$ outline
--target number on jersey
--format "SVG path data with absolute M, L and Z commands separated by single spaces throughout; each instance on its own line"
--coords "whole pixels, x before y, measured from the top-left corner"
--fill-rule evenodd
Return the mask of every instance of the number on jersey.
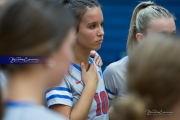
M 106 93 L 107 92 L 102 91 L 102 93 L 101 91 L 99 95 L 97 92 L 94 96 L 95 101 L 97 102 L 97 106 L 96 115 L 98 116 L 102 114 L 103 112 L 103 114 L 107 114 L 108 108 L 108 99 Z

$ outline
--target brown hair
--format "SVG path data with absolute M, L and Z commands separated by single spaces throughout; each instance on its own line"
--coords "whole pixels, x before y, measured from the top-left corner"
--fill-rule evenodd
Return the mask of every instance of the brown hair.
M 74 25 L 75 19 L 69 10 L 65 8 L 60 4 L 56 2 L 45 0 L 13 0 L 2 7 L 0 15 L 0 56 L 47 56 L 59 48 L 63 42 L 68 32 Z M 10 71 L 21 68 L 25 67 L 27 65 L 10 65 L 6 64 L 1 66 L 1 68 Z
M 152 1 L 148 1 L 146 2 L 142 2 L 137 5 L 133 12 L 130 25 L 128 37 L 127 44 L 127 50 L 128 54 L 130 53 L 132 49 L 134 44 L 137 43 L 136 37 L 136 33 L 146 33 L 146 30 L 150 23 L 151 19 L 156 18 L 171 18 L 176 19 L 168 10 L 163 7 L 157 5 L 153 2 Z
M 97 0 L 62 0 L 62 3 L 68 8 L 72 11 L 75 16 L 77 20 L 78 25 L 79 25 L 80 22 L 83 16 L 86 12 L 88 8 L 97 7 L 101 7 L 101 6 L 98 2 Z M 79 27 L 80 26 L 77 26 L 77 32 L 79 28 Z
M 180 74 L 179 76 L 180 68 L 180 55 L 179 57 L 180 51 L 180 38 L 177 38 L 157 36 L 156 37 L 150 36 L 144 40 L 135 48 L 129 56 L 130 57 L 127 74 L 127 82 L 130 95 L 119 101 L 115 105 L 115 110 L 122 111 L 117 113 L 115 113 L 124 118 L 122 120 L 143 120 L 148 118 L 146 110 L 152 110 L 156 109 L 158 111 L 162 110 L 168 112 L 174 112 L 170 111 L 178 102 L 180 99 L 179 93 L 180 89 Z M 122 112 L 123 109 L 126 112 Z

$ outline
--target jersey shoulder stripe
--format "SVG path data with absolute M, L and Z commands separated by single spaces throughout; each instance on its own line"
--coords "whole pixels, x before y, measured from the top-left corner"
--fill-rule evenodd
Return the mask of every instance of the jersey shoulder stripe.
M 108 99 L 111 100 L 114 98 L 115 98 L 116 94 L 115 93 L 110 91 L 110 90 L 106 88 L 106 91 L 108 95 Z
M 48 101 L 52 99 L 59 98 L 61 98 L 68 99 L 72 101 L 73 101 L 73 98 L 66 95 L 64 95 L 54 94 L 50 96 L 45 100 Z
M 72 93 L 72 92 L 69 88 L 61 87 L 54 87 L 49 89 L 45 92 L 47 93 L 53 90 L 62 91 L 66 91 L 70 93 Z
M 72 66 L 79 70 L 81 73 L 81 70 L 82 72 L 81 67 L 74 63 L 72 63 Z M 93 59 L 91 58 L 89 58 L 89 60 L 92 64 L 93 63 Z

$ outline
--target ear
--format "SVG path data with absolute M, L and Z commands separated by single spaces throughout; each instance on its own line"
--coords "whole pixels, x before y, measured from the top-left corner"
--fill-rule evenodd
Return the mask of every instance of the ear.
M 51 69 L 55 67 L 56 66 L 56 62 L 55 57 L 53 54 L 51 55 L 46 58 L 45 58 L 44 62 L 45 61 L 44 67 L 49 69 L 50 68 Z
M 140 42 L 141 42 L 142 38 L 143 38 L 143 34 L 141 33 L 137 33 L 136 36 L 137 41 Z

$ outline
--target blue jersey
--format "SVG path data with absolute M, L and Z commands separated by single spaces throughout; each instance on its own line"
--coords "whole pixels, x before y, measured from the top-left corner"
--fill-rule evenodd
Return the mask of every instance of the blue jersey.
M 46 93 L 46 98 L 48 106 L 59 104 L 68 105 L 66 106 L 74 107 L 78 101 L 82 93 L 84 88 L 84 83 L 82 82 L 81 73 L 81 67 L 75 64 L 73 62 L 69 70 L 69 74 L 66 75 L 64 79 L 62 84 L 56 87 L 49 89 Z M 97 70 L 99 75 L 99 79 L 97 89 L 89 112 L 87 118 L 87 120 L 108 120 L 108 112 L 107 114 L 108 108 L 108 99 L 105 88 L 104 81 L 103 81 L 101 68 L 95 65 L 94 61 L 90 58 L 90 62 L 94 64 Z
M 67 120 L 66 118 L 46 108 L 42 106 L 23 102 L 8 102 L 6 105 L 6 109 L 3 120 Z

